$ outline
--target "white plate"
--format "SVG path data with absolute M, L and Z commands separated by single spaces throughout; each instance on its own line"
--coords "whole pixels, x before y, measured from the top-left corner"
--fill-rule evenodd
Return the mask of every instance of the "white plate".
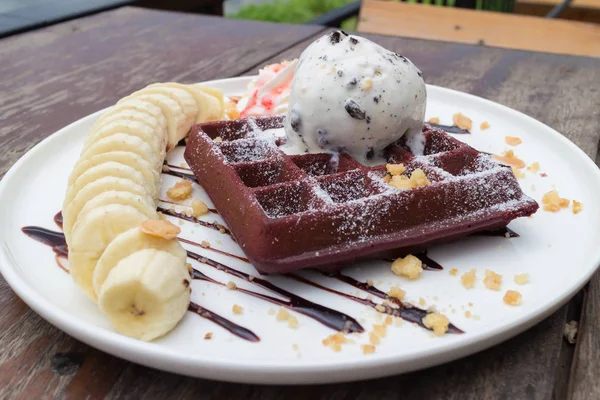
M 578 291 L 591 276 L 600 262 L 600 211 L 596 202 L 600 195 L 600 172 L 591 160 L 577 147 L 554 130 L 520 113 L 483 99 L 439 87 L 428 86 L 428 117 L 439 116 L 443 123 L 451 123 L 452 114 L 460 111 L 474 120 L 473 134 L 457 136 L 480 150 L 498 153 L 507 149 L 503 139 L 507 134 L 522 138 L 523 142 L 514 152 L 529 164 L 537 160 L 548 177 L 527 172 L 527 178 L 520 181 L 525 192 L 539 201 L 544 193 L 555 187 L 562 196 L 584 202 L 584 211 L 575 216 L 568 208 L 556 213 L 540 211 L 532 218 L 514 221 L 509 226 L 520 234 L 521 238 L 475 237 L 432 249 L 428 255 L 445 267 L 441 272 L 425 271 L 418 281 L 408 281 L 389 273 L 389 263 L 376 261 L 345 269 L 346 273 L 360 280 L 372 279 L 377 288 L 387 291 L 391 285 L 398 285 L 407 291 L 407 300 L 418 304 L 420 297 L 443 312 L 466 333 L 433 338 L 430 332 L 409 323 L 390 327 L 375 354 L 363 355 L 359 344 L 368 342 L 368 333 L 358 335 L 337 354 L 320 342 L 334 331 L 296 312 L 300 327 L 292 330 L 267 312 L 277 307 L 258 299 L 205 282 L 193 282 L 193 300 L 251 330 L 261 338 L 259 344 L 241 340 L 210 321 L 188 312 L 177 328 L 165 337 L 152 343 L 144 343 L 115 333 L 100 312 L 56 265 L 50 248 L 31 239 L 21 232 L 22 226 L 35 225 L 56 229 L 51 218 L 60 209 L 68 175 L 78 156 L 88 130 L 102 112 L 95 113 L 62 129 L 42 142 L 20 159 L 5 176 L 0 185 L 0 265 L 2 274 L 18 295 L 46 320 L 83 342 L 114 355 L 145 365 L 182 374 L 221 380 L 270 384 L 316 383 L 358 380 L 406 372 L 446 362 L 486 348 L 517 334 L 548 316 Z M 367 330 L 381 321 L 378 312 L 333 294 L 280 277 L 269 277 L 271 281 L 295 293 L 355 317 Z M 240 250 L 225 234 L 187 224 L 183 235 L 196 241 L 207 240 L 217 247 L 240 255 Z M 238 78 L 205 83 L 223 88 L 228 95 L 241 94 L 250 78 Z M 502 291 L 485 290 L 482 281 L 486 268 L 504 275 Z M 254 272 L 249 264 L 197 248 L 198 252 L 242 270 Z M 314 273 L 305 273 L 312 279 L 341 291 L 357 293 L 355 288 Z M 222 282 L 235 281 L 239 286 L 259 290 L 254 286 L 205 266 L 198 268 Z M 508 288 L 517 290 L 523 294 L 523 305 L 511 307 L 503 303 L 503 295 Z M 478 271 L 475 289 L 467 290 L 461 285 L 460 275 L 473 267 Z M 530 283 L 518 287 L 512 279 L 516 273 L 530 273 Z M 168 158 L 172 165 L 182 162 L 181 151 L 177 151 Z M 233 303 L 245 307 L 242 315 L 232 314 Z M 479 123 L 489 121 L 492 128 L 480 132 Z M 164 188 L 170 187 L 176 178 L 165 176 Z M 459 276 L 451 276 L 447 271 L 457 267 Z M 212 340 L 203 340 L 206 332 L 214 332 Z M 196 195 L 208 200 L 200 188 L 196 188 Z M 465 317 L 467 309 L 479 319 Z M 206 215 L 205 220 L 219 219 Z

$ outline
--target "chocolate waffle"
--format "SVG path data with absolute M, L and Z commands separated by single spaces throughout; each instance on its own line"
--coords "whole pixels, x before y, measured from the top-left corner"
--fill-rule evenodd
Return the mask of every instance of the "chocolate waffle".
M 407 177 L 418 167 L 424 172 L 431 184 L 409 189 L 397 189 L 385 183 L 386 165 L 364 166 L 344 153 L 336 157 L 329 154 L 286 155 L 278 146 L 280 139 L 263 131 L 283 127 L 283 117 L 260 117 L 200 124 L 194 127 L 188 141 L 184 156 L 198 180 L 210 197 L 248 258 L 260 273 L 287 273 L 298 269 L 312 267 L 327 270 L 338 269 L 348 262 L 366 258 L 399 256 L 423 250 L 433 244 L 451 241 L 476 232 L 503 228 L 513 219 L 533 214 L 539 205 L 523 193 L 511 169 L 441 131 L 426 124 L 423 130 L 425 139 L 423 155 L 414 155 L 402 140 L 385 148 L 388 162 L 405 164 Z

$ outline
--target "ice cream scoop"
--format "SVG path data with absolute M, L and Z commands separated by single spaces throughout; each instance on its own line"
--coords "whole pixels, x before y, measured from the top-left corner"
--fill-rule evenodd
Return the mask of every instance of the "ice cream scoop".
M 295 69 L 291 87 L 288 111 L 286 115 L 285 131 L 290 145 L 303 148 L 305 152 L 346 152 L 363 163 L 378 158 L 384 148 L 405 135 L 418 151 L 426 104 L 426 90 L 421 71 L 407 58 L 362 37 L 347 34 L 338 30 L 321 37 L 308 46 L 301 55 Z

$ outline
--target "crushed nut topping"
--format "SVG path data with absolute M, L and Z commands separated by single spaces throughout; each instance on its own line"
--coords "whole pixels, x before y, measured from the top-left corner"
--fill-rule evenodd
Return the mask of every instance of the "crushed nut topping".
M 496 160 L 503 163 L 515 168 L 524 168 L 525 166 L 526 165 L 524 161 L 515 156 L 514 152 L 513 150 L 509 150 L 507 151 L 502 153 L 502 155 L 493 155 L 492 157 Z
M 471 311 L 467 310 L 465 313 L 465 317 L 467 318 L 471 318 Z
M 428 123 L 433 124 L 440 124 L 440 118 L 438 117 L 433 117 L 428 120 Z
M 519 285 L 523 285 L 527 283 L 528 283 L 530 275 L 526 273 L 522 273 L 524 274 L 518 274 L 514 276 L 514 282 Z
M 242 314 L 243 312 L 243 307 L 236 304 L 234 304 L 232 308 L 233 313 L 236 314 Z
M 406 166 L 405 168 L 404 164 L 400 163 L 401 164 L 387 164 L 386 167 L 387 172 L 391 175 L 399 175 L 405 172 L 406 170 Z
M 373 285 L 373 281 L 370 279 L 368 279 L 367 282 L 366 282 L 369 287 L 372 287 Z
M 210 340 L 212 338 L 213 334 L 213 332 L 207 332 L 204 337 L 205 340 Z
M 514 174 L 517 179 L 522 179 L 526 177 L 526 174 L 519 169 L 514 167 L 512 167 L 513 174 Z
M 230 281 L 226 284 L 226 288 L 229 290 L 234 290 L 238 287 L 237 286 L 234 282 Z
M 211 244 L 207 241 L 203 240 L 200 244 L 201 247 L 204 248 L 210 248 L 211 246 Z
M 385 324 L 387 325 L 391 325 L 393 321 L 393 318 L 391 316 L 387 316 L 384 321 Z
M 508 290 L 505 294 L 503 298 L 504 303 L 508 305 L 515 306 L 521 304 L 522 299 L 522 295 L 517 291 L 512 290 Z
M 184 200 L 190 197 L 192 192 L 192 183 L 187 180 L 181 180 L 176 182 L 174 186 L 168 189 L 166 193 L 168 197 L 174 200 Z
M 577 214 L 581 212 L 583 209 L 583 203 L 579 202 L 580 201 L 573 200 L 572 203 L 572 210 L 573 214 Z
M 373 330 L 380 338 L 384 338 L 386 336 L 387 332 L 387 326 L 383 324 L 374 324 L 373 326 Z
M 192 215 L 196 218 L 197 218 L 209 212 L 209 208 L 204 201 L 198 199 L 194 199 L 191 204 L 192 210 Z
M 539 162 L 534 162 L 529 167 L 528 165 L 527 170 L 532 173 L 537 173 L 540 169 L 541 167 Z
M 361 347 L 363 354 L 371 354 L 375 352 L 376 348 L 376 347 L 372 345 L 362 344 Z
M 406 277 L 411 280 L 418 279 L 420 275 L 423 270 L 421 260 L 416 257 L 412 255 L 405 256 L 407 257 L 397 259 L 392 263 L 391 268 L 392 272 L 397 275 Z
M 285 308 L 281 307 L 280 307 L 277 313 L 276 318 L 277 321 L 285 321 L 289 319 L 290 318 L 290 314 Z
M 481 130 L 485 130 L 490 128 L 491 126 L 488 121 L 485 121 L 481 123 L 480 128 Z
M 217 136 L 214 140 L 214 141 L 219 143 L 224 141 L 223 140 L 220 136 L 218 138 Z
M 297 318 L 293 316 L 289 316 L 288 321 L 288 327 L 290 328 L 294 328 L 298 327 L 298 323 L 299 325 Z
M 331 335 L 324 339 L 323 338 L 322 344 L 330 348 L 334 351 L 338 352 L 341 351 L 341 345 L 344 344 L 351 342 L 344 336 L 343 332 L 338 332 L 336 333 Z
M 569 206 L 570 202 L 567 198 L 561 198 L 559 194 L 555 189 L 543 195 L 542 199 L 543 207 L 544 211 L 556 212 L 560 210 L 561 208 L 565 208 Z
M 466 272 L 461 276 L 461 280 L 462 284 L 466 289 L 470 289 L 474 287 L 476 279 L 476 270 L 474 269 L 469 270 L 471 271 Z
M 389 185 L 398 189 L 408 189 L 423 186 L 429 185 L 431 183 L 426 176 L 423 170 L 418 168 L 411 173 L 410 177 L 403 175 L 398 174 L 386 175 L 383 180 Z M 401 164 L 388 164 L 388 166 L 392 166 L 392 171 L 397 172 L 405 167 Z M 400 168 L 395 166 L 402 166 Z M 401 173 L 405 171 L 399 172 Z
M 422 298 L 423 297 L 419 298 L 419 305 L 423 307 L 424 305 L 425 307 L 426 301 Z
M 502 275 L 498 274 L 493 271 L 489 270 L 486 270 L 485 274 L 484 283 L 485 287 L 491 290 L 500 290 L 501 285 L 502 281 Z
M 383 313 L 386 309 L 385 308 L 382 304 L 377 304 L 375 307 L 376 310 Z
M 395 298 L 399 300 L 401 300 L 405 297 L 406 293 L 405 291 L 400 288 L 396 286 L 392 286 L 389 292 L 388 293 L 389 296 Z
M 369 341 L 371 345 L 376 345 L 380 344 L 380 337 L 374 332 L 370 332 L 369 335 Z
M 225 113 L 230 120 L 240 119 L 240 113 L 238 109 L 237 108 L 235 103 L 225 103 L 224 105 L 224 109 Z
M 182 229 L 167 220 L 146 220 L 139 224 L 140 231 L 151 236 L 162 238 L 166 240 L 171 240 L 175 239 Z
M 461 113 L 455 113 L 452 118 L 454 125 L 462 129 L 469 130 L 471 130 L 472 126 L 472 120 L 466 116 Z
M 522 139 L 518 137 L 512 136 L 505 136 L 505 140 L 506 144 L 513 146 L 517 146 L 521 144 L 522 143 Z
M 449 270 L 449 274 L 453 276 L 456 276 L 458 274 L 458 270 L 455 268 L 453 268 Z
M 437 313 L 428 313 L 422 320 L 423 324 L 428 328 L 432 330 L 436 336 L 443 336 L 447 332 L 450 321 L 447 317 L 441 314 Z

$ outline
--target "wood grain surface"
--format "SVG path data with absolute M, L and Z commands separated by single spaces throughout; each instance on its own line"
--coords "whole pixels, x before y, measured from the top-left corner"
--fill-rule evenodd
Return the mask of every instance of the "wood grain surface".
M 482 41 L 490 45 L 507 48 L 575 55 L 600 56 L 600 25 L 592 23 L 559 19 L 548 19 L 531 16 L 428 5 L 376 0 L 365 0 L 361 8 L 358 28 L 359 32 L 365 32 L 435 40 L 476 44 Z
M 576 303 L 566 306 L 530 330 L 500 345 L 467 358 L 434 368 L 401 376 L 355 383 L 297 387 L 240 385 L 188 378 L 143 367 L 113 357 L 82 344 L 48 324 L 19 300 L 4 281 L 0 279 L 0 393 L 0 398 L 83 398 L 306 399 L 393 399 L 533 399 L 566 398 L 568 386 L 576 398 L 599 398 L 600 390 L 594 378 L 600 367 L 598 352 L 600 292 L 597 279 L 593 281 L 586 295 L 584 319 L 576 349 L 561 338 L 564 324 L 578 314 L 580 307 Z M 266 62 L 298 56 L 321 28 L 255 23 L 127 9 L 116 11 L 68 23 L 38 32 L 22 35 L 0 42 L 0 59 L 11 61 L 0 64 L 0 87 L 4 95 L 0 104 L 0 147 L 0 171 L 4 172 L 23 152 L 60 127 L 109 104 L 121 96 L 151 81 L 176 79 L 190 81 L 253 73 Z M 368 36 L 385 46 L 404 53 L 423 70 L 427 82 L 477 94 L 524 112 L 555 128 L 571 139 L 591 157 L 596 156 L 600 137 L 600 60 L 515 51 L 484 47 L 377 36 Z M 570 380 L 571 358 L 577 360 Z

